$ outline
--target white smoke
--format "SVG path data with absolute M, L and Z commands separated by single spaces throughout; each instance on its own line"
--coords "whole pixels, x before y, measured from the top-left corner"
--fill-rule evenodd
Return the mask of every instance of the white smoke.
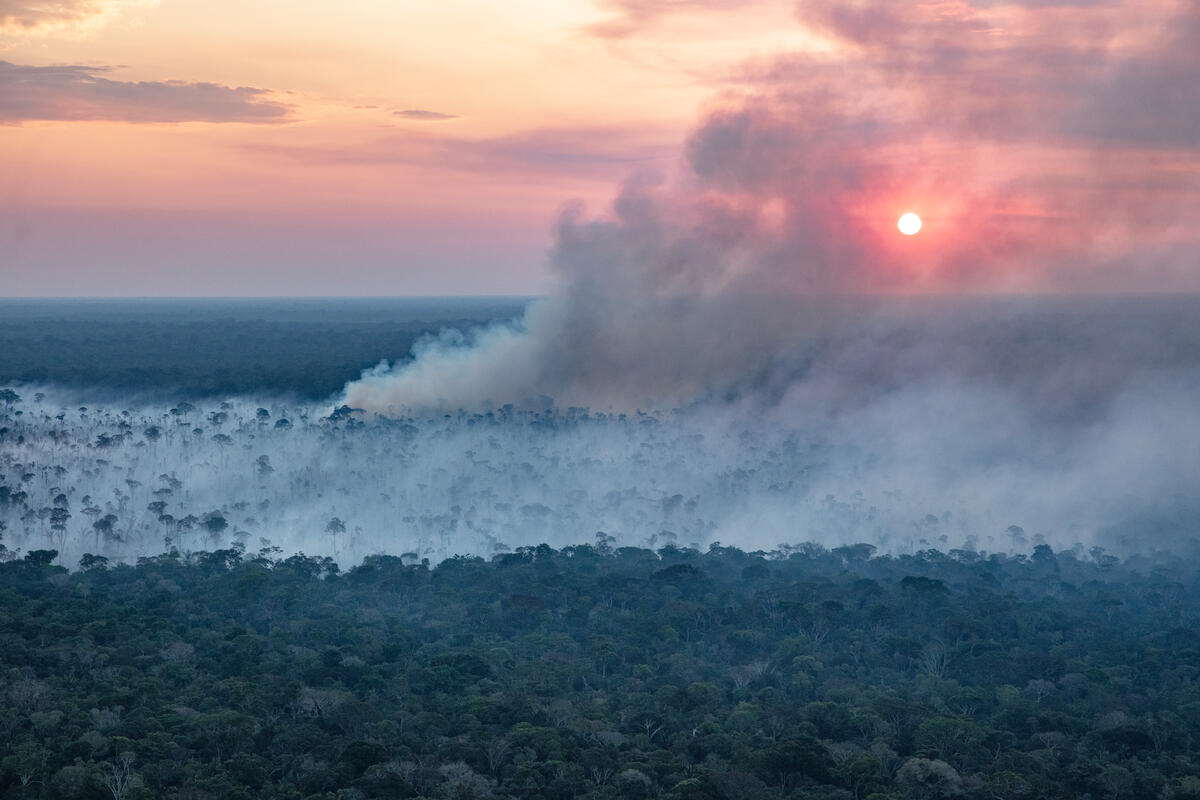
M 23 399 L 0 412 L 0 517 L 9 550 L 54 547 L 72 564 L 86 551 L 126 559 L 168 551 L 210 550 L 234 544 L 329 555 L 346 565 L 370 553 L 413 553 L 433 561 L 458 553 L 486 555 L 545 542 L 557 547 L 591 541 L 601 532 L 617 546 L 706 546 L 714 541 L 755 550 L 812 540 L 830 546 L 866 541 L 893 552 L 968 547 L 992 552 L 1098 544 L 1123 553 L 1154 549 L 1191 550 L 1200 531 L 1200 413 L 1200 304 L 1194 299 L 1122 298 L 1098 300 L 912 300 L 905 307 L 845 302 L 825 313 L 840 321 L 783 349 L 758 379 L 732 383 L 728 392 L 678 409 L 618 414 L 585 409 L 456 411 L 387 418 L 251 397 L 185 408 L 154 404 L 92 405 L 60 390 L 17 387 Z M 61 494 L 71 515 L 61 531 L 52 525 Z M 94 526 L 111 513 L 111 527 Z M 205 526 L 216 515 L 227 524 Z
M 562 279 L 551 296 L 532 304 L 519 324 L 502 324 L 462 334 L 455 332 L 421 342 L 410 361 L 391 369 L 377 368 L 346 387 L 344 403 L 370 411 L 485 410 L 509 403 L 527 407 L 551 396 L 558 405 L 624 410 L 671 407 L 769 368 L 780 346 L 804 329 L 805 316 L 794 304 L 801 298 L 774 294 L 755 263 L 761 241 L 756 221 L 733 213 L 720 226 L 717 208 L 688 228 L 658 214 L 662 201 L 651 181 L 632 180 L 615 204 L 615 220 L 584 222 L 572 211 L 562 219 L 553 261 Z

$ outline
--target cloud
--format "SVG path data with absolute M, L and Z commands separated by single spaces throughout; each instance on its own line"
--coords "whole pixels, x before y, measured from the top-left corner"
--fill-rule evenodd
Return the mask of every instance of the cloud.
M 1093 137 L 1106 142 L 1151 147 L 1200 149 L 1200 33 L 1200 3 L 1192 3 L 1189 13 L 1174 21 L 1160 45 L 1152 51 L 1135 53 L 1126 58 L 1114 59 L 1096 83 L 1095 91 L 1087 93 L 1084 100 L 1067 115 L 1065 125 L 1067 132 L 1084 137 Z
M 1124 262 L 1124 279 L 1113 270 L 1093 281 L 1092 289 L 1122 290 L 1153 285 L 1170 273 L 1190 272 L 1193 289 L 1200 281 L 1194 260 L 1155 272 L 1150 255 L 1177 244 L 1184 229 L 1195 228 L 1194 210 L 1200 200 L 1200 88 L 1191 76 L 1200 71 L 1200 4 L 1193 2 L 1074 4 L 1008 4 L 989 9 L 959 1 L 907 8 L 877 1 L 806 0 L 797 6 L 800 22 L 835 41 L 831 51 L 752 62 L 737 76 L 742 93 L 718 103 L 691 139 L 692 166 L 704 184 L 764 201 L 774 196 L 822 217 L 819 240 L 848 243 L 821 268 L 833 276 L 870 275 L 872 287 L 891 277 L 941 288 L 1018 289 L 1082 288 L 1089 265 Z M 915 204 L 937 217 L 938 247 L 905 258 L 867 222 L 899 206 Z M 1175 279 L 1160 288 L 1179 288 Z
M 44 0 L 0 0 L 0 34 L 21 35 L 41 35 L 60 32 L 80 32 L 96 26 L 112 18 L 124 8 L 154 6 L 158 0 Z
M 467 139 L 408 132 L 371 141 L 329 146 L 253 146 L 253 150 L 302 160 L 339 164 L 408 164 L 435 167 L 448 170 L 522 175 L 610 177 L 614 174 L 658 166 L 671 154 L 674 143 L 661 131 L 632 128 L 613 127 L 609 128 L 537 128 L 494 137 Z
M 29 66 L 0 61 L 0 124 L 39 120 L 107 120 L 146 123 L 201 121 L 214 122 L 276 123 L 286 121 L 290 106 L 269 99 L 269 90 L 246 87 L 234 88 L 206 82 L 160 81 L 118 81 L 103 76 L 113 68 L 78 66 Z
M 1083 2 L 968 3 L 961 0 L 911 8 L 870 0 L 802 0 L 797 7 L 798 19 L 809 28 L 840 40 L 852 55 L 837 60 L 841 79 L 830 76 L 821 58 L 808 56 L 776 61 L 775 86 L 805 93 L 835 89 L 843 100 L 850 85 L 859 87 L 857 94 L 882 95 L 894 101 L 873 117 L 900 136 L 912 132 L 902 124 L 910 121 L 928 131 L 951 125 L 957 134 L 1008 140 L 1076 137 L 1149 147 L 1200 148 L 1200 86 L 1193 78 L 1200 70 L 1200 1 L 1166 0 L 1145 3 Z
M 408 120 L 423 121 L 439 121 L 455 119 L 459 118 L 458 115 L 449 114 L 421 109 L 406 109 L 392 112 L 394 115 Z
M 746 13 L 752 10 L 754 6 L 761 5 L 761 0 L 607 0 L 600 5 L 615 12 L 612 18 L 589 26 L 585 29 L 587 33 L 600 38 L 611 39 L 622 39 L 636 34 L 674 16 L 693 14 L 737 12 Z
M 479 140 L 444 140 L 437 145 L 446 160 L 485 166 L 570 172 L 585 172 L 598 168 L 608 171 L 634 169 L 652 163 L 664 154 L 664 144 L 654 141 L 653 134 L 621 128 L 545 128 L 517 132 L 512 134 Z

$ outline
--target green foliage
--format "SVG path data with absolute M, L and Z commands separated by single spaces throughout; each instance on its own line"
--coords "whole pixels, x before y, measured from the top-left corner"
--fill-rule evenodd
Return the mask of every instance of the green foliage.
M 23 798 L 433 798 L 549 800 L 851 800 L 1200 799 L 1196 739 L 1200 729 L 1200 580 L 1185 560 L 1113 562 L 1039 550 L 1033 558 L 927 553 L 875 558 L 869 548 L 798 548 L 768 555 L 715 546 L 708 553 L 598 546 L 523 548 L 490 561 L 462 556 L 431 568 L 379 555 L 344 573 L 329 558 L 252 556 L 236 548 L 182 558 L 174 553 L 120 566 L 90 555 L 70 574 L 45 550 L 0 565 L 0 796 Z

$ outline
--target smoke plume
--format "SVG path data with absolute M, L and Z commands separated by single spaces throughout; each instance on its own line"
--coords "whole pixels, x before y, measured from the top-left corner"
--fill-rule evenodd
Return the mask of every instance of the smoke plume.
M 1160 291 L 1200 288 L 1194 208 L 1200 208 L 1200 133 L 1196 126 L 1200 7 L 1194 2 L 1073 4 L 948 2 L 898 10 L 882 0 L 849 3 L 808 0 L 798 5 L 798 22 L 832 42 L 829 50 L 741 64 L 686 145 L 686 171 L 672 182 L 644 174 L 629 178 L 605 217 L 589 220 L 579 208 L 569 208 L 559 221 L 550 259 L 556 278 L 555 288 L 518 323 L 426 340 L 406 363 L 376 369 L 346 387 L 344 402 L 367 411 L 484 410 L 509 403 L 621 409 L 673 407 L 792 379 L 794 355 L 847 325 L 832 298 L 848 295 L 902 296 L 917 293 Z M 925 231 L 910 239 L 897 234 L 894 220 L 909 209 L 925 217 Z M 859 304 L 854 315 L 878 312 Z

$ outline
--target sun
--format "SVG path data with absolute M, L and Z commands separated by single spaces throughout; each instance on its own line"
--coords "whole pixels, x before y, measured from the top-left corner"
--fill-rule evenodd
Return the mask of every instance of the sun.
M 907 236 L 912 236 L 919 232 L 922 228 L 922 220 L 917 214 L 909 212 L 902 215 L 897 222 L 897 226 L 900 232 Z

